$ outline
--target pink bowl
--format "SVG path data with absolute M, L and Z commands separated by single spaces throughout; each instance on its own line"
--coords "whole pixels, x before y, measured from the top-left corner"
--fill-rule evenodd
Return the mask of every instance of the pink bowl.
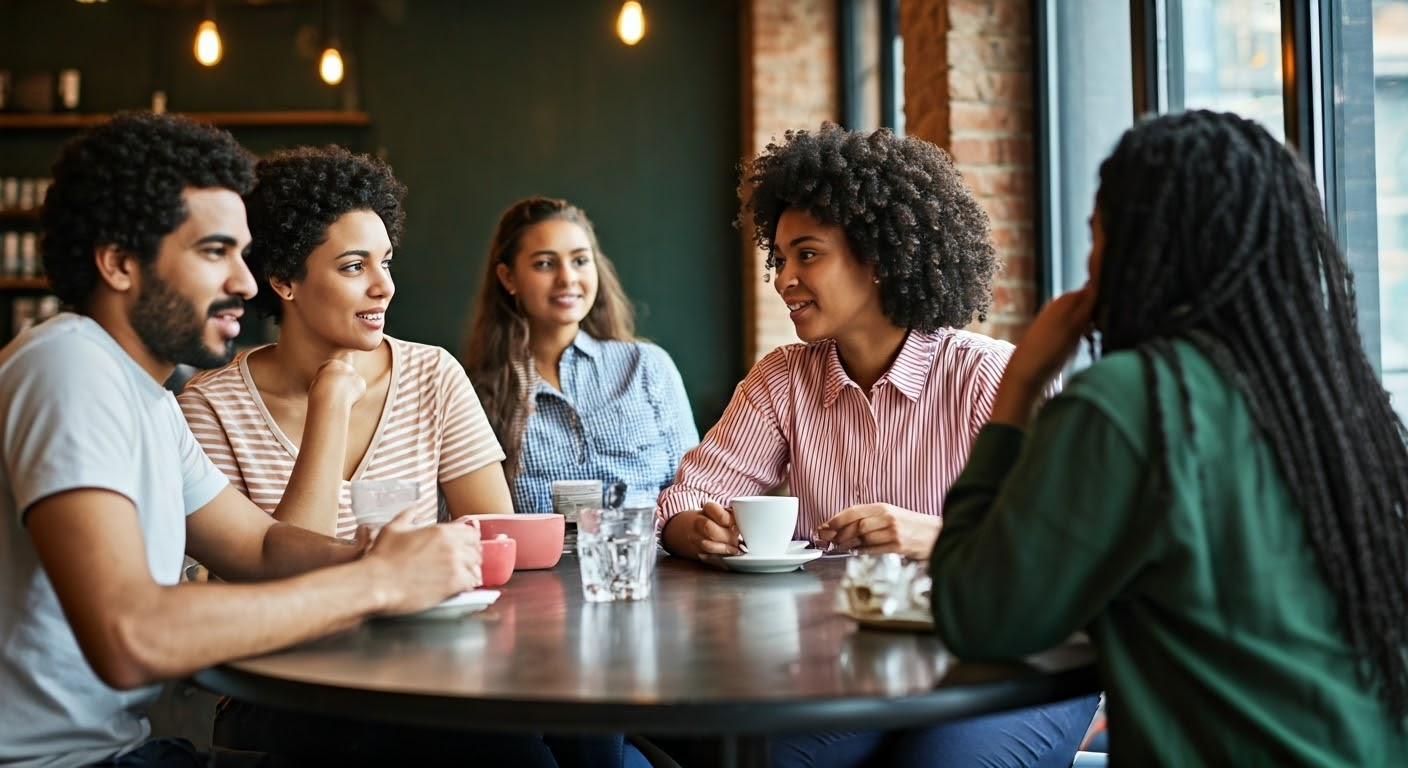
M 483 587 L 495 587 L 506 583 L 512 575 L 515 565 L 517 542 L 502 533 L 494 537 L 481 539 L 482 563 L 481 567 Z
M 564 515 L 553 513 L 537 514 L 487 514 L 474 516 L 480 527 L 482 538 L 486 542 L 503 533 L 517 542 L 514 570 L 548 569 L 556 565 L 563 551 L 565 524 Z

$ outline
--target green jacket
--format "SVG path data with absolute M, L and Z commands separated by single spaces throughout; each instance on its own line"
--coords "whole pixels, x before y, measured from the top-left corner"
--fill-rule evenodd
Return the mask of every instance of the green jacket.
M 933 609 L 937 631 L 956 655 L 972 659 L 1009 659 L 1058 644 L 1075 630 L 1088 630 L 1107 691 L 1111 758 L 1113 765 L 1226 766 L 1408 766 L 1408 737 L 1356 670 L 1362 667 L 1337 624 L 1336 602 L 1322 577 L 1303 522 L 1270 447 L 1254 424 L 1245 399 L 1191 343 L 1175 345 L 1188 393 L 1194 430 L 1187 429 L 1172 368 L 1160 362 L 1156 375 L 1170 462 L 1170 501 L 1162 506 L 1148 500 L 1146 468 L 1156 436 L 1150 429 L 1147 381 L 1135 352 L 1113 353 L 1079 375 L 1041 411 L 1029 435 L 1008 426 L 989 424 L 979 433 L 968 465 L 946 498 L 944 528 L 932 556 Z

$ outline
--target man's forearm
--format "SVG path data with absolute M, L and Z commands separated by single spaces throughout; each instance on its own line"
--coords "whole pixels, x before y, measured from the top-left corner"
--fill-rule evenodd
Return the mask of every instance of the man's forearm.
M 132 610 L 105 642 L 87 644 L 104 650 L 111 663 L 99 663 L 100 673 L 114 687 L 129 688 L 178 677 L 229 659 L 259 654 L 351 627 L 383 608 L 387 601 L 360 563 L 303 575 L 275 584 L 244 585 L 188 583 L 154 589 L 139 610 Z M 221 590 L 218 598 L 206 592 Z
M 278 523 L 269 528 L 265 533 L 261 556 L 260 571 L 250 578 L 259 580 L 279 578 L 304 573 L 315 569 L 354 561 L 363 554 L 364 548 L 360 543 L 325 536 L 292 524 Z

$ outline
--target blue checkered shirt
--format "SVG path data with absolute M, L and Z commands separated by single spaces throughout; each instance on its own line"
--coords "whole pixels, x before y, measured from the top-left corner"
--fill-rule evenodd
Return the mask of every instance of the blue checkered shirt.
M 560 391 L 540 380 L 532 394 L 535 406 L 525 425 L 518 472 L 512 487 L 515 510 L 521 513 L 552 512 L 550 485 L 553 480 L 592 479 L 626 483 L 628 506 L 653 506 L 660 491 L 672 482 L 682 454 L 700 441 L 681 377 L 670 356 L 661 347 L 645 342 L 600 341 L 580 331 L 559 362 Z

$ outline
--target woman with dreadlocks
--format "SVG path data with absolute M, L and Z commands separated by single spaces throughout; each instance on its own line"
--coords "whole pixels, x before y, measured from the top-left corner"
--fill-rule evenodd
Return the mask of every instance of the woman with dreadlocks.
M 1408 437 L 1364 354 L 1356 324 L 1352 276 L 1327 227 L 1319 197 L 1304 166 L 1260 126 L 1233 115 L 1192 112 L 1149 120 L 1128 131 L 1102 167 L 1091 228 L 1090 282 L 1043 309 L 1006 368 L 989 423 L 979 434 L 967 466 L 947 497 L 945 527 L 931 558 L 935 628 L 955 653 L 964 658 L 1014 657 L 1057 643 L 1078 628 L 1089 629 L 1109 696 L 1111 755 L 1117 765 L 1402 765 L 1408 754 Z M 1101 332 L 1101 358 L 1032 417 L 1042 387 L 1092 329 Z

